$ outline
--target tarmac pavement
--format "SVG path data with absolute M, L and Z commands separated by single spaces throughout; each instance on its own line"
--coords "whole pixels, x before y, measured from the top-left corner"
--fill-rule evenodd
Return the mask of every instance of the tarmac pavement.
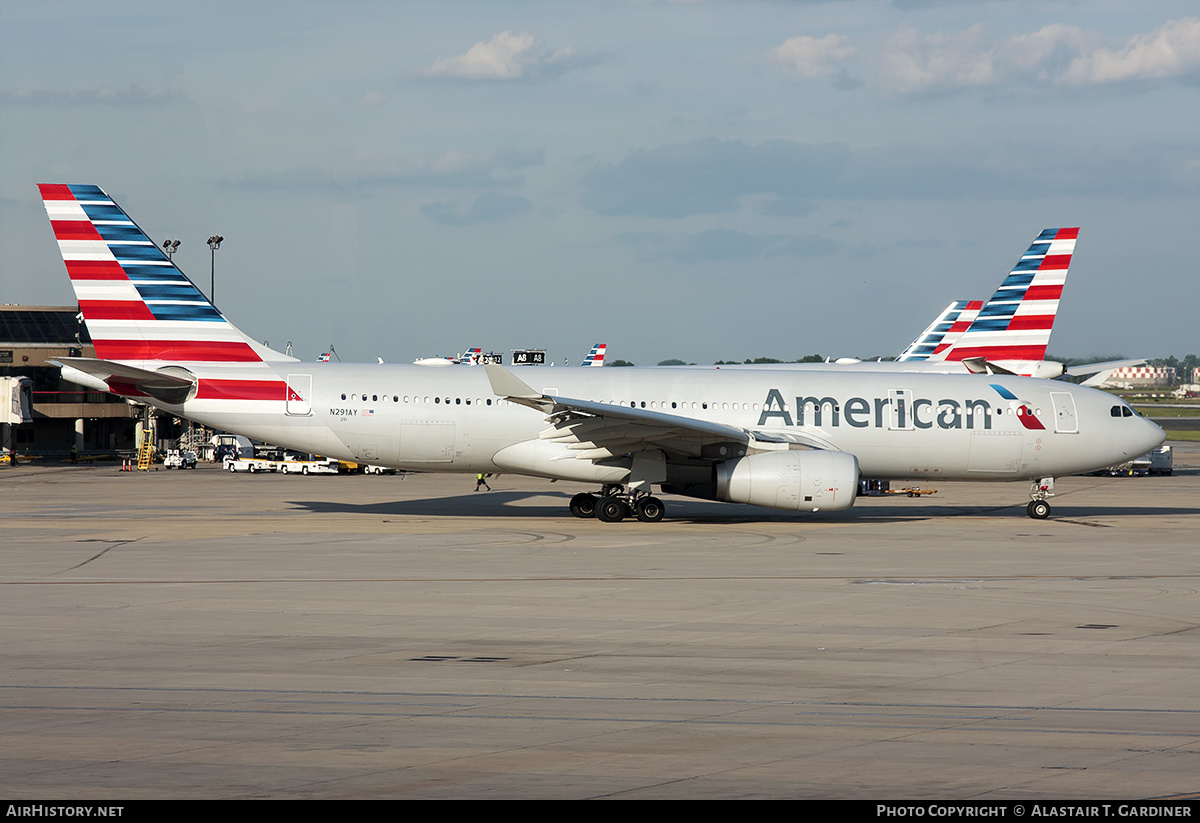
M 1027 484 L 938 483 L 931 498 L 862 498 L 850 512 L 812 516 L 664 496 L 668 519 L 656 524 L 574 519 L 566 502 L 584 486 L 508 476 L 491 478 L 492 492 L 475 492 L 473 475 L 315 477 L 230 474 L 208 464 L 194 471 L 120 472 L 113 465 L 0 468 L 0 795 L 16 798 L 615 798 L 1124 799 L 1197 796 L 1200 761 L 1200 443 L 1176 443 L 1173 477 L 1058 479 L 1050 520 L 1026 518 Z

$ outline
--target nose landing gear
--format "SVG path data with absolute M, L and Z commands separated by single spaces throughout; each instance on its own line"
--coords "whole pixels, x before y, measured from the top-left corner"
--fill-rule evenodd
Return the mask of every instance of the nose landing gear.
M 1029 517 L 1036 519 L 1044 519 L 1048 518 L 1051 508 L 1049 504 L 1043 500 L 1032 500 L 1027 506 L 1027 512 Z
M 1052 509 L 1046 499 L 1054 495 L 1053 491 L 1054 477 L 1047 477 L 1031 483 L 1030 492 L 1031 500 L 1027 506 L 1027 513 L 1030 518 L 1037 519 L 1047 519 Z

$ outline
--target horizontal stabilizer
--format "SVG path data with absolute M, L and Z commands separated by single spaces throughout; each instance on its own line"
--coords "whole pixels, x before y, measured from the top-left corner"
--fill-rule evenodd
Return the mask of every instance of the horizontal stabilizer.
M 969 372 L 973 374 L 993 374 L 1016 375 L 1016 372 L 1004 368 L 981 357 L 974 357 L 970 358 L 965 358 L 962 362 Z
M 64 357 L 48 361 L 62 368 L 64 379 L 130 397 L 150 397 L 169 404 L 179 404 L 189 399 L 194 393 L 197 382 L 196 378 L 141 369 L 109 361 L 89 358 Z

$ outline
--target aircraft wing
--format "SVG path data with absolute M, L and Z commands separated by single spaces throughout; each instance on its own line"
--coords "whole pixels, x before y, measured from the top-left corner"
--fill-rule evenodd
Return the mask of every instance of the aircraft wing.
M 89 358 L 63 357 L 48 361 L 61 367 L 64 379 L 104 391 L 126 396 L 147 396 L 169 403 L 180 403 L 187 399 L 196 382 L 194 378 L 187 378 L 162 372 L 150 371 L 105 360 Z
M 834 450 L 833 445 L 811 435 L 775 430 L 755 430 L 658 411 L 541 394 L 530 387 L 502 366 L 489 363 L 486 368 L 494 392 L 505 399 L 543 412 L 552 426 L 540 434 L 540 439 L 563 443 L 581 459 L 602 460 L 641 450 L 657 448 L 672 456 L 683 458 L 722 460 L 738 456 L 752 449 L 775 449 L 792 446 Z
M 1067 367 L 1066 371 L 1067 375 L 1076 377 L 1088 375 L 1094 375 L 1082 383 L 1086 386 L 1098 386 L 1107 380 L 1113 371 L 1120 368 L 1144 365 L 1147 361 L 1143 358 L 1074 365 Z

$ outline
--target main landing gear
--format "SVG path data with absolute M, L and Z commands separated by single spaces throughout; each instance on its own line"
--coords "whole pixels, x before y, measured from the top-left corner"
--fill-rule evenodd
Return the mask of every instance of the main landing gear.
M 661 500 L 652 496 L 647 492 L 632 491 L 626 492 L 623 487 L 606 485 L 599 494 L 589 493 L 581 493 L 574 496 L 570 503 L 570 510 L 573 515 L 580 518 L 594 517 L 603 522 L 619 522 L 627 517 L 634 516 L 641 522 L 657 522 L 662 520 L 665 514 L 665 507 Z
M 1031 483 L 1030 492 L 1031 500 L 1027 506 L 1027 513 L 1030 518 L 1037 519 L 1047 519 L 1052 509 L 1045 499 L 1054 495 L 1053 491 L 1054 477 L 1047 477 Z

